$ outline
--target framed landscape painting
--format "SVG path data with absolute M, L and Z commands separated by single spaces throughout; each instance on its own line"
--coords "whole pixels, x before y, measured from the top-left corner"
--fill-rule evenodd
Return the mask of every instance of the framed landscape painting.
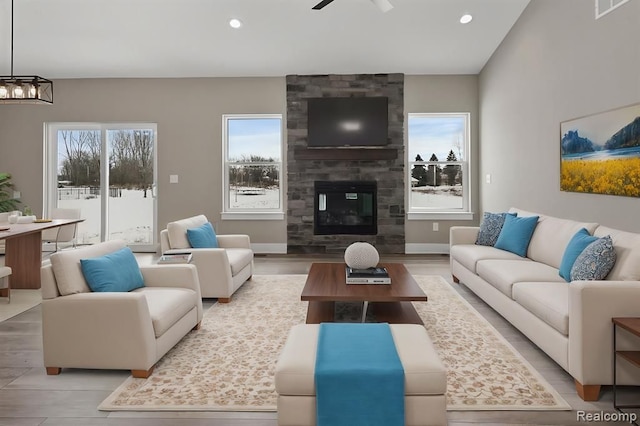
M 565 191 L 624 196 L 640 197 L 640 103 L 564 122 L 560 124 L 561 131 L 561 165 L 560 190 Z

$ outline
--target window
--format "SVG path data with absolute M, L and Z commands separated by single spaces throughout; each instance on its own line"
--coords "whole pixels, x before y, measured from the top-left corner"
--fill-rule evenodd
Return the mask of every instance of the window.
M 628 2 L 630 0 L 595 0 L 595 18 L 598 19 L 602 17 L 611 12 L 620 6 Z
M 469 220 L 473 218 L 470 209 L 470 185 L 469 162 L 470 142 L 469 122 L 470 118 L 468 113 L 409 113 L 408 118 L 408 207 L 408 219 L 454 219 Z
M 223 206 L 222 219 L 265 219 L 280 220 L 284 218 L 282 202 L 282 187 L 281 183 L 282 169 L 282 115 L 223 115 L 223 157 L 224 161 L 223 182 Z

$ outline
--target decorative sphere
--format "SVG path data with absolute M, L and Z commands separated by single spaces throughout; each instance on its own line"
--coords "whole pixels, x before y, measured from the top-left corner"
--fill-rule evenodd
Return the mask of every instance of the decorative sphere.
M 348 246 L 344 255 L 345 263 L 350 267 L 356 269 L 364 269 L 377 266 L 379 259 L 379 254 L 375 247 L 368 243 L 364 242 L 356 242 Z

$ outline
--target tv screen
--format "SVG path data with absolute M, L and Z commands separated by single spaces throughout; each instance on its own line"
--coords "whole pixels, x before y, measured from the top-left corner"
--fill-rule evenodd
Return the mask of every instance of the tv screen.
M 308 100 L 308 147 L 367 147 L 388 145 L 388 97 L 363 97 L 351 98 L 312 98 Z

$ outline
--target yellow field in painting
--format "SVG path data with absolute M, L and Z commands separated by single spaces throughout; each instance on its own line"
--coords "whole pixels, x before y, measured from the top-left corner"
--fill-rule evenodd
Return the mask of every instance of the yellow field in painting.
M 569 191 L 640 197 L 640 157 L 629 158 L 598 160 L 569 160 L 561 162 L 561 190 Z

